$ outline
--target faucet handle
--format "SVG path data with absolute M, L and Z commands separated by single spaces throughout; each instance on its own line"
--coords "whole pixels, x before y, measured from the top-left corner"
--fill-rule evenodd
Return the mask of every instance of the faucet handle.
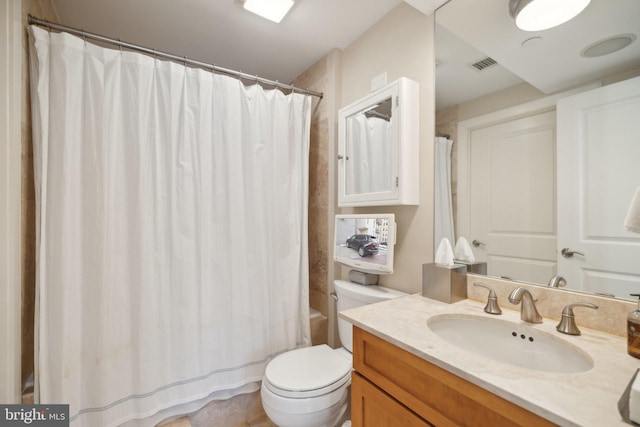
M 498 304 L 497 296 L 494 290 L 489 286 L 483 283 L 479 282 L 474 282 L 473 285 L 476 286 L 480 286 L 485 288 L 489 290 L 488 300 L 486 306 L 484 307 L 484 311 L 489 314 L 493 314 L 498 315 L 502 314 L 502 311 Z
M 582 307 L 586 307 L 594 309 L 598 309 L 598 305 L 590 303 L 578 302 L 580 303 L 575 303 L 565 306 L 562 312 L 561 319 L 559 323 L 556 328 L 559 332 L 571 335 L 580 335 L 581 333 L 576 324 L 573 309 L 573 307 L 579 306 Z

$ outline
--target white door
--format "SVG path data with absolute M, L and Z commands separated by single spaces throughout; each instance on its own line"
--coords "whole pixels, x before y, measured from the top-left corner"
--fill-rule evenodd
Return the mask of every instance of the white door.
M 567 279 L 570 288 L 593 292 L 606 293 L 628 298 L 630 292 L 640 292 L 640 235 L 625 231 L 623 225 L 625 217 L 635 191 L 640 185 L 640 77 L 559 100 L 557 105 L 558 129 L 558 273 Z M 568 258 L 561 255 L 563 248 L 582 253 Z
M 537 283 L 546 283 L 556 272 L 555 169 L 555 111 L 550 111 L 473 130 L 470 135 L 469 216 L 469 235 L 464 237 L 480 246 L 472 248 L 477 260 L 488 262 L 488 275 L 506 277 Z

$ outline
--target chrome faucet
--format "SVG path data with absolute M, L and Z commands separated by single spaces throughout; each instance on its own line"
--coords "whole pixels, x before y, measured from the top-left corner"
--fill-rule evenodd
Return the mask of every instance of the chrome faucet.
M 508 298 L 509 302 L 515 305 L 522 303 L 521 308 L 521 320 L 531 323 L 542 323 L 542 317 L 537 310 L 533 296 L 526 288 L 518 287 L 511 292 Z
M 552 277 L 548 283 L 548 287 L 553 287 L 557 288 L 566 286 L 567 282 L 563 277 L 559 275 L 556 275 Z
M 590 303 L 576 303 L 565 306 L 562 312 L 561 319 L 559 323 L 556 328 L 559 332 L 571 335 L 580 335 L 581 333 L 577 326 L 575 322 L 575 318 L 573 308 L 577 306 L 586 307 L 594 309 L 598 309 L 598 305 Z

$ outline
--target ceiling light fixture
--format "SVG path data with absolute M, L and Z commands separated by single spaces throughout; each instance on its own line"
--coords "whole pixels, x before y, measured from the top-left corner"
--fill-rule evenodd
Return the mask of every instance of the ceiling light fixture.
M 572 19 L 584 10 L 590 2 L 590 0 L 510 0 L 509 5 L 509 10 L 511 17 L 515 19 L 516 26 L 525 31 L 539 31 L 548 29 L 562 24 Z
M 245 10 L 249 11 L 274 22 L 279 23 L 289 11 L 295 2 L 291 0 L 238 0 Z

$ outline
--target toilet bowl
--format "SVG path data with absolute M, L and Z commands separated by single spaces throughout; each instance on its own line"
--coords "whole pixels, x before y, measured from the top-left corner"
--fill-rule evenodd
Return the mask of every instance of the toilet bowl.
M 352 358 L 352 325 L 344 320 L 338 319 L 340 341 L 345 346 L 334 350 L 325 344 L 298 349 L 283 353 L 272 360 L 267 366 L 261 388 L 262 402 L 265 412 L 272 422 L 281 427 L 334 427 L 349 416 L 349 410 Z M 378 286 L 366 286 L 339 280 L 334 282 L 337 299 L 337 310 L 340 311 L 407 295 L 401 292 Z

